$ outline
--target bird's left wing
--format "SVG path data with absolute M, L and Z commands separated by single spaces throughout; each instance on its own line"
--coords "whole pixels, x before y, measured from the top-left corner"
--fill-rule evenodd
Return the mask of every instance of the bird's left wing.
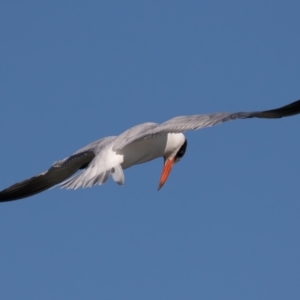
M 34 195 L 50 188 L 63 181 L 75 173 L 83 166 L 89 164 L 91 160 L 96 156 L 92 151 L 87 151 L 72 156 L 67 159 L 63 164 L 59 165 L 54 165 L 48 170 L 28 179 L 21 182 L 15 184 L 5 189 L 0 192 L 0 202 L 4 202 L 9 201 L 16 200 Z
M 62 160 L 55 162 L 48 170 L 30 178 L 21 182 L 15 184 L 1 191 L 0 192 L 0 202 L 4 202 L 9 201 L 16 200 L 34 195 L 50 188 L 62 182 L 77 172 L 78 170 L 86 168 L 99 152 L 109 143 L 116 138 L 114 137 L 106 137 L 90 144 L 84 147 L 77 151 L 72 155 Z
M 181 133 L 190 130 L 195 130 L 213 126 L 227 121 L 251 118 L 265 118 L 269 119 L 285 117 L 295 115 L 300 113 L 300 100 L 299 100 L 288 105 L 275 109 L 263 111 L 250 112 L 224 113 L 218 113 L 175 117 L 159 125 L 154 123 L 154 125 L 146 127 L 127 138 L 116 140 L 114 148 L 115 150 L 119 150 L 123 148 L 127 145 L 136 141 L 147 139 L 162 135 L 165 135 L 169 133 Z

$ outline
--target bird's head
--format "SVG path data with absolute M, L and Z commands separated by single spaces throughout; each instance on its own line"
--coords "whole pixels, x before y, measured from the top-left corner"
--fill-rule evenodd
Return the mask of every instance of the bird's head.
M 174 164 L 180 161 L 181 159 L 185 154 L 187 146 L 187 139 L 185 138 L 183 142 L 178 146 L 177 150 L 172 153 L 169 155 L 164 157 L 164 163 L 162 172 L 159 183 L 158 190 L 159 190 L 162 188 L 166 181 L 169 175 Z

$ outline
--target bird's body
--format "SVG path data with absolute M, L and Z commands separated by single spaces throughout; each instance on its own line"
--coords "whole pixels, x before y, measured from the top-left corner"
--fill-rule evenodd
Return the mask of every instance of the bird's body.
M 121 164 L 122 168 L 125 169 L 137 164 L 141 164 L 160 157 L 171 155 L 172 153 L 176 154 L 176 150 L 184 143 L 185 139 L 184 135 L 181 133 L 171 133 L 161 136 L 157 136 L 153 138 L 140 141 L 134 142 L 128 145 L 121 150 L 117 151 L 117 153 L 120 152 L 123 160 Z
M 93 151 L 96 155 L 87 168 L 81 173 L 66 181 L 61 186 L 68 189 L 76 189 L 82 187 L 90 187 L 97 184 L 104 184 L 111 175 L 115 182 L 121 185 L 124 185 L 124 177 L 123 170 L 135 165 L 147 162 L 160 157 L 175 155 L 186 139 L 182 133 L 170 133 L 168 134 L 154 137 L 149 139 L 136 141 L 130 143 L 121 149 L 114 149 L 118 141 L 118 137 L 111 137 L 100 140 L 96 144 L 96 146 L 102 146 L 93 148 L 93 143 L 88 149 Z
M 89 187 L 104 184 L 111 175 L 113 180 L 120 185 L 124 184 L 124 175 L 123 170 L 137 164 L 141 164 L 160 157 L 164 157 L 164 164 L 162 173 L 159 184 L 159 190 L 166 181 L 173 165 L 180 160 L 185 153 L 187 145 L 187 141 L 183 132 L 190 130 L 195 130 L 215 125 L 227 121 L 239 119 L 254 118 L 278 118 L 290 116 L 300 113 L 300 100 L 280 108 L 266 111 L 210 114 L 176 117 L 161 124 L 151 123 L 144 123 L 133 127 L 127 130 L 118 136 L 112 136 L 103 138 L 88 145 L 80 149 L 70 156 L 62 160 L 55 162 L 50 169 L 29 179 L 15 184 L 0 192 L 0 202 L 15 200 L 27 197 L 38 193 L 48 189 L 58 184 L 63 188 L 72 189 Z M 83 170 L 76 174 L 74 173 Z

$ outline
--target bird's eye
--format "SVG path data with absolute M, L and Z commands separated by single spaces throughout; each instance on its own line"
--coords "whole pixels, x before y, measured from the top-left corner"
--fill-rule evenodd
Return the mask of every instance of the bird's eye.
M 183 157 L 186 151 L 187 145 L 187 140 L 185 140 L 184 144 L 183 144 L 177 153 L 176 156 L 177 161 Z

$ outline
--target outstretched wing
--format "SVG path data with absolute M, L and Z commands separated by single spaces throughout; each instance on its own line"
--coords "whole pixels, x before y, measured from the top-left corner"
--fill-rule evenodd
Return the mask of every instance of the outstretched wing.
M 140 127 L 139 133 L 133 134 L 128 138 L 127 136 L 123 138 L 119 136 L 115 143 L 114 150 L 120 150 L 130 143 L 141 140 L 150 138 L 161 135 L 165 135 L 169 133 L 181 133 L 190 130 L 196 130 L 216 125 L 228 121 L 240 119 L 255 118 L 267 118 L 269 119 L 285 117 L 295 115 L 300 113 L 300 100 L 276 109 L 264 111 L 250 112 L 224 113 L 220 113 L 196 115 L 175 117 L 159 125 L 152 123 L 152 126 L 145 126 L 144 128 Z
M 54 163 L 52 167 L 48 170 L 33 177 L 23 181 L 15 184 L 5 189 L 0 192 L 0 202 L 4 202 L 9 201 L 16 200 L 34 195 L 50 188 L 62 182 L 74 174 L 79 170 L 87 167 L 97 154 L 104 147 L 113 140 L 116 138 L 114 137 L 108 137 L 92 143 L 79 150 L 72 155 L 60 161 Z
M 92 152 L 84 152 L 79 154 L 72 156 L 65 162 L 60 166 L 53 166 L 48 170 L 31 178 L 15 184 L 5 189 L 0 192 L 0 202 L 10 201 L 28 197 L 41 192 L 50 188 L 66 179 L 75 173 L 81 168 L 88 164 L 96 155 Z

